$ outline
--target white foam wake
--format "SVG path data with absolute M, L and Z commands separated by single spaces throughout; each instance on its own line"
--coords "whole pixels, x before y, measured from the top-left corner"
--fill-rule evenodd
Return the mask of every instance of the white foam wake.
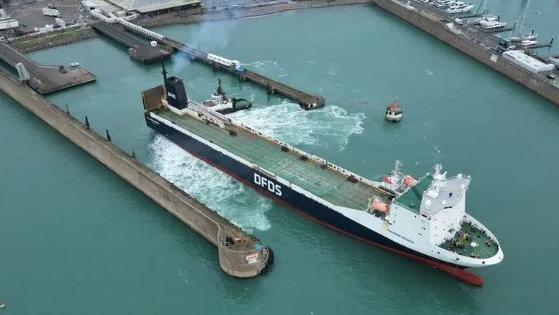
M 256 61 L 247 63 L 243 63 L 243 65 L 259 72 L 264 73 L 268 75 L 276 75 L 280 77 L 284 77 L 288 76 L 288 74 L 286 70 L 281 67 L 280 66 L 277 61 L 266 61 L 262 60 L 264 61 Z
M 361 134 L 363 131 L 363 124 L 366 117 L 363 113 L 348 114 L 343 108 L 333 105 L 328 105 L 323 109 L 308 111 L 301 110 L 299 106 L 288 102 L 284 102 L 278 105 L 256 108 L 244 111 L 240 111 L 233 114 L 229 115 L 234 121 L 242 123 L 266 134 L 295 146 L 302 145 L 300 144 L 327 147 L 332 147 L 340 151 L 344 150 L 352 134 Z
M 153 160 L 151 167 L 168 180 L 236 224 L 249 231 L 253 228 L 260 230 L 268 230 L 272 226 L 265 213 L 272 208 L 271 200 L 254 193 L 246 193 L 250 189 L 206 163 L 191 155 L 161 135 L 157 134 L 150 146 L 152 152 Z M 329 105 L 323 109 L 310 111 L 303 111 L 295 104 L 285 102 L 278 105 L 252 109 L 238 112 L 229 116 L 236 121 L 241 122 L 265 133 L 294 145 L 332 146 L 336 149 L 343 150 L 348 143 L 351 134 L 359 134 L 363 132 L 364 114 L 349 114 L 343 109 L 333 105 Z
M 150 147 L 153 153 L 153 161 L 151 166 L 162 176 L 181 189 L 190 194 L 209 207 L 236 224 L 249 231 L 253 228 L 260 230 L 267 230 L 272 226 L 266 216 L 266 212 L 271 208 L 271 201 L 259 195 L 245 193 L 245 186 L 211 166 L 193 156 L 163 136 L 156 135 Z

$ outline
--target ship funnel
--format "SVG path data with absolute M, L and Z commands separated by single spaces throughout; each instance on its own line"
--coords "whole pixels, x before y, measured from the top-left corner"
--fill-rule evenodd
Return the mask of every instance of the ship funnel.
M 165 68 L 164 64 L 162 64 L 162 73 L 164 81 L 165 89 L 167 103 L 177 109 L 185 109 L 188 105 L 188 100 L 186 90 L 183 81 L 175 76 L 167 77 L 167 72 Z

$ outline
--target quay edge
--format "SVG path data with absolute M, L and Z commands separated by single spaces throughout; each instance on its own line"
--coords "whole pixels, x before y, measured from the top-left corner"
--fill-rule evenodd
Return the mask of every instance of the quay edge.
M 183 222 L 218 248 L 220 268 L 229 275 L 240 278 L 247 278 L 256 276 L 265 272 L 273 261 L 273 253 L 271 249 L 261 244 L 259 240 L 228 221 L 151 170 L 146 166 L 60 109 L 43 97 L 26 86 L 21 84 L 4 71 L 0 69 L 0 89 L 35 115 L 114 172 Z
M 544 78 L 519 67 L 486 48 L 464 38 L 448 30 L 439 16 L 424 10 L 411 10 L 396 0 L 372 0 L 372 3 L 392 14 L 415 26 L 438 39 L 497 71 L 557 105 L 559 105 L 559 88 L 551 84 Z
M 294 10 L 353 5 L 371 4 L 374 0 L 305 0 L 303 1 L 295 1 L 287 3 L 265 3 L 259 6 L 241 7 L 231 10 L 223 9 L 214 11 L 194 10 L 188 10 L 166 14 L 141 16 L 133 22 L 140 26 L 151 28 L 169 25 L 183 25 L 203 22 L 208 21 L 217 21 L 261 16 Z M 40 34 L 30 34 L 8 39 L 16 48 L 26 53 L 49 48 L 66 45 L 76 42 L 99 37 L 99 36 L 89 24 L 83 24 L 61 30 L 56 30 L 51 32 Z

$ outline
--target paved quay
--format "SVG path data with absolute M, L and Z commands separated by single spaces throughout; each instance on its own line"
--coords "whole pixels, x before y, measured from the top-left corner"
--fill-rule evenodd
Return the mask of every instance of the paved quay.
M 533 73 L 522 68 L 503 58 L 492 47 L 488 47 L 476 37 L 470 37 L 469 32 L 453 24 L 453 31 L 448 28 L 447 23 L 449 22 L 447 18 L 432 10 L 423 6 L 419 9 L 396 0 L 373 0 L 373 3 L 394 15 L 430 34 L 445 43 L 455 48 L 513 80 L 552 102 L 559 106 L 559 83 L 553 81 L 540 74 Z

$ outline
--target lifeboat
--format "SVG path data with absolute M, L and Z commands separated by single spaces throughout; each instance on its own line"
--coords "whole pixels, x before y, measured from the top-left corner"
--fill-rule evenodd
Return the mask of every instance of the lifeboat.
M 394 102 L 387 107 L 385 115 L 385 119 L 391 122 L 398 122 L 402 119 L 403 113 L 401 107 L 398 103 Z
M 418 181 L 413 177 L 409 175 L 405 175 L 403 179 L 403 183 L 405 187 L 412 187 L 416 185 Z
M 389 205 L 381 201 L 383 200 L 379 199 L 381 198 L 375 197 L 369 205 L 369 211 L 376 211 L 381 213 L 384 214 L 388 213 L 389 209 Z

